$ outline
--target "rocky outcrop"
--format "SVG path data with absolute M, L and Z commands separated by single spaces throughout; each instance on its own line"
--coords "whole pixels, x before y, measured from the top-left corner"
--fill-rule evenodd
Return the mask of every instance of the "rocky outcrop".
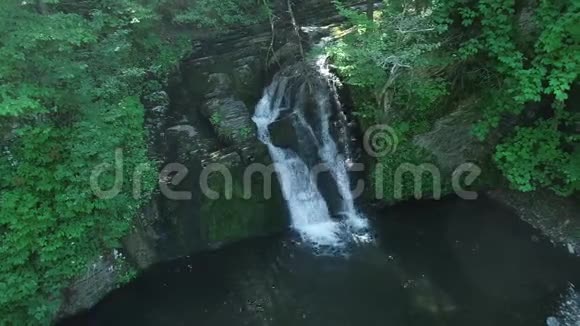
M 448 172 L 452 171 L 463 163 L 471 162 L 480 164 L 488 160 L 493 148 L 493 147 L 476 139 L 473 134 L 473 125 L 480 117 L 475 110 L 466 105 L 462 105 L 449 114 L 444 116 L 435 122 L 432 128 L 429 132 L 415 136 L 412 143 L 434 155 L 439 167 Z
M 298 118 L 296 112 L 292 112 L 284 116 L 273 122 L 268 128 L 270 133 L 272 144 L 278 147 L 286 149 L 290 149 L 295 152 L 299 152 L 300 147 L 298 141 L 299 137 L 297 133 L 297 129 L 294 127 Z
M 238 145 L 249 139 L 255 139 L 256 135 L 255 128 L 250 116 L 250 111 L 245 103 L 236 97 L 230 76 L 224 73 L 214 73 L 209 76 L 209 84 L 215 84 L 206 95 L 206 99 L 201 108 L 201 112 L 204 117 L 208 119 L 214 131 L 218 134 L 219 140 L 227 145 Z
M 117 250 L 105 256 L 96 257 L 94 261 L 86 267 L 86 273 L 81 277 L 72 281 L 71 285 L 66 289 L 58 316 L 63 317 L 74 314 L 82 310 L 90 308 L 96 304 L 102 298 L 117 287 L 121 283 L 123 279 L 127 279 L 130 272 L 129 266 L 127 265 L 124 256 Z
M 512 190 L 494 190 L 486 192 L 488 196 L 514 210 L 520 217 L 523 220 L 542 232 L 555 243 L 566 246 L 569 252 L 580 256 L 580 204 L 572 198 L 566 198 L 558 196 L 548 191 L 538 191 L 526 193 Z
M 267 149 L 257 139 L 255 126 L 251 118 L 255 106 L 273 72 L 280 66 L 291 64 L 300 58 L 301 42 L 313 41 L 319 37 L 298 37 L 291 23 L 285 1 L 274 8 L 278 12 L 273 31 L 271 25 L 255 26 L 226 33 L 200 36 L 194 41 L 192 55 L 181 64 L 179 71 L 172 79 L 167 94 L 153 94 L 146 99 L 147 120 L 152 156 L 160 159 L 162 167 L 158 190 L 151 203 L 136 221 L 135 231 L 125 239 L 125 249 L 131 261 L 142 269 L 153 263 L 186 255 L 249 237 L 279 231 L 287 226 L 286 217 L 270 212 L 284 212 L 285 206 L 273 170 L 261 171 L 248 180 L 247 168 L 256 164 L 266 167 L 271 164 Z M 322 25 L 341 19 L 330 1 L 303 0 L 293 2 L 295 18 L 300 25 L 320 23 L 321 12 L 327 13 Z M 298 141 L 300 135 L 287 134 L 281 129 L 273 131 L 290 143 Z
M 154 263 L 191 254 L 197 251 L 215 248 L 224 244 L 253 236 L 262 235 L 283 230 L 287 224 L 286 218 L 270 213 L 283 211 L 284 205 L 277 183 L 264 184 L 260 174 L 247 180 L 244 173 L 251 164 L 259 163 L 266 167 L 270 162 L 267 151 L 255 138 L 244 139 L 232 138 L 225 141 L 219 136 L 221 125 L 212 123 L 208 120 L 188 121 L 167 128 L 163 142 L 164 169 L 160 174 L 159 189 L 151 203 L 136 222 L 135 232 L 125 239 L 125 248 L 129 256 L 141 269 Z M 243 102 L 238 109 L 243 110 L 244 117 L 249 120 L 249 114 Z M 239 120 L 233 119 L 222 121 L 226 128 L 228 123 L 234 123 Z M 273 195 L 265 197 L 266 188 Z M 229 106 L 218 110 L 228 110 Z

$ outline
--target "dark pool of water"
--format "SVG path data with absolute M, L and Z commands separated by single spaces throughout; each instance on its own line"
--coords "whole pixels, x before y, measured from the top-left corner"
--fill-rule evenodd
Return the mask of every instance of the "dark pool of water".
M 497 325 L 545 325 L 547 317 L 556 312 L 561 294 L 566 292 L 570 282 L 580 282 L 580 264 L 564 250 L 553 246 L 507 210 L 485 199 L 470 202 L 452 199 L 438 202 L 415 203 L 388 209 L 372 221 L 375 243 L 354 245 L 335 255 L 316 255 L 309 247 L 299 243 L 292 234 L 246 241 L 215 252 L 206 253 L 153 267 L 132 283 L 113 293 L 90 311 L 63 322 L 62 325 L 288 325 L 368 325 L 423 326 L 452 325 L 456 326 Z

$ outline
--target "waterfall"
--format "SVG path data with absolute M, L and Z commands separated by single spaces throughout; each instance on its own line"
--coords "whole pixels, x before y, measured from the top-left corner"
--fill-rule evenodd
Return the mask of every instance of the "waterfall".
M 346 216 L 348 225 L 356 230 L 361 229 L 366 227 L 366 221 L 360 217 L 354 206 L 354 199 L 350 187 L 350 182 L 346 166 L 346 158 L 338 152 L 337 146 L 331 135 L 329 126 L 331 105 L 330 98 L 323 93 L 317 93 L 316 98 L 317 104 L 320 109 L 321 119 L 322 142 L 323 146 L 319 150 L 319 155 L 329 168 L 330 172 L 337 184 L 339 192 L 342 198 L 343 210 L 342 215 Z
M 253 119 L 258 129 L 258 137 L 268 148 L 276 169 L 277 174 L 291 215 L 292 225 L 307 240 L 315 243 L 332 245 L 339 242 L 338 233 L 338 224 L 331 219 L 327 205 L 317 187 L 316 183 L 313 179 L 309 169 L 302 159 L 292 150 L 279 148 L 272 144 L 268 126 L 277 119 L 283 109 L 281 105 L 285 99 L 288 79 L 281 77 L 275 79 L 269 87 L 264 91 L 264 95 L 257 105 Z
M 264 91 L 263 96 L 257 105 L 253 118 L 258 130 L 258 138 L 267 146 L 280 182 L 283 194 L 289 208 L 293 228 L 299 232 L 303 239 L 316 245 L 339 246 L 347 240 L 345 236 L 366 228 L 366 220 L 360 217 L 356 210 L 350 188 L 350 183 L 344 156 L 340 154 L 331 133 L 330 120 L 332 107 L 328 89 L 324 83 L 320 83 L 321 88 L 314 91 L 314 113 L 316 118 L 314 123 L 305 116 L 306 99 L 309 93 L 304 82 L 298 87 L 291 85 L 291 78 L 278 73 L 273 81 Z M 342 219 L 332 219 L 328 204 L 320 190 L 316 175 L 297 149 L 277 147 L 273 142 L 269 127 L 282 116 L 293 114 L 293 127 L 299 137 L 306 137 L 309 145 L 316 148 L 318 157 L 308 158 L 308 162 L 315 161 L 329 172 L 341 197 L 342 210 L 339 214 Z

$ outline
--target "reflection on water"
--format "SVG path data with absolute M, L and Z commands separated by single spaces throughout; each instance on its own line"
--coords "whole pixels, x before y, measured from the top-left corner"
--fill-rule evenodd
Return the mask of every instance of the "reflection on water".
M 555 248 L 530 228 L 505 210 L 484 199 L 474 202 L 454 200 L 440 202 L 416 203 L 389 209 L 376 215 L 372 227 L 376 234 L 374 243 L 352 244 L 347 250 L 335 255 L 315 255 L 310 248 L 299 243 L 299 237 L 291 235 L 259 239 L 237 244 L 225 249 L 154 267 L 131 284 L 113 293 L 91 311 L 67 321 L 62 325 L 348 325 L 431 325 L 484 326 L 495 325 L 546 325 L 547 318 L 558 313 L 563 293 L 568 293 L 569 284 L 580 281 L 580 267 L 577 259 L 568 255 L 565 249 Z

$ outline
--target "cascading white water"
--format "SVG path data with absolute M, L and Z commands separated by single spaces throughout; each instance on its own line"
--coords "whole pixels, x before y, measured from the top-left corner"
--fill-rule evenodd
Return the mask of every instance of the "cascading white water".
M 346 166 L 347 162 L 351 161 L 351 157 L 344 157 L 338 153 L 337 147 L 330 133 L 329 123 L 331 112 L 331 96 L 338 108 L 339 114 L 343 114 L 341 102 L 338 97 L 336 86 L 338 79 L 329 69 L 327 54 L 321 54 L 316 58 L 314 62 L 319 74 L 326 80 L 330 91 L 326 96 L 318 93 L 316 99 L 320 108 L 321 116 L 321 126 L 323 142 L 325 145 L 319 152 L 321 157 L 328 165 L 335 180 L 336 180 L 340 194 L 343 198 L 344 214 L 347 218 L 347 222 L 351 229 L 356 232 L 367 228 L 368 224 L 366 220 L 360 216 L 355 207 Z M 324 38 L 315 46 L 322 49 L 330 38 Z M 345 144 L 344 152 L 349 156 L 350 153 L 348 140 Z M 360 240 L 369 240 L 364 238 Z
M 339 192 L 342 198 L 343 208 L 342 215 L 346 216 L 348 225 L 356 231 L 367 227 L 366 220 L 360 217 L 355 208 L 354 201 L 350 187 L 349 177 L 347 171 L 344 157 L 338 151 L 337 146 L 330 133 L 330 128 L 329 124 L 330 118 L 330 106 L 329 98 L 323 94 L 317 94 L 316 99 L 321 117 L 322 146 L 319 150 L 319 155 L 329 168 L 330 172 L 337 184 Z
M 319 139 L 304 117 L 304 99 L 306 95 L 305 84 L 298 88 L 297 100 L 292 107 L 282 107 L 291 105 L 288 83 L 288 77 L 276 76 L 273 82 L 265 91 L 256 108 L 253 120 L 257 126 L 259 138 L 268 148 L 276 169 L 277 174 L 291 215 L 292 225 L 306 240 L 319 245 L 327 245 L 336 246 L 343 243 L 342 235 L 346 229 L 349 233 L 361 231 L 367 227 L 366 220 L 360 217 L 355 208 L 344 157 L 340 155 L 330 130 L 331 105 L 328 90 L 315 91 L 316 113 L 320 122 Z M 318 188 L 316 177 L 297 153 L 290 149 L 280 148 L 273 144 L 270 136 L 269 125 L 278 119 L 281 113 L 286 110 L 292 110 L 300 129 L 309 134 L 318 150 L 318 155 L 334 180 L 342 200 L 342 212 L 338 214 L 347 218 L 336 222 L 330 216 L 328 205 Z
M 264 95 L 257 105 L 253 119 L 257 127 L 259 139 L 267 145 L 278 175 L 284 196 L 287 202 L 291 216 L 293 226 L 307 241 L 323 245 L 334 245 L 340 242 L 338 235 L 339 224 L 331 219 L 327 205 L 317 187 L 307 166 L 297 154 L 291 150 L 277 147 L 271 141 L 268 126 L 278 118 L 282 109 L 281 104 L 284 99 L 288 79 L 281 77 L 275 79 L 269 87 L 264 91 Z

